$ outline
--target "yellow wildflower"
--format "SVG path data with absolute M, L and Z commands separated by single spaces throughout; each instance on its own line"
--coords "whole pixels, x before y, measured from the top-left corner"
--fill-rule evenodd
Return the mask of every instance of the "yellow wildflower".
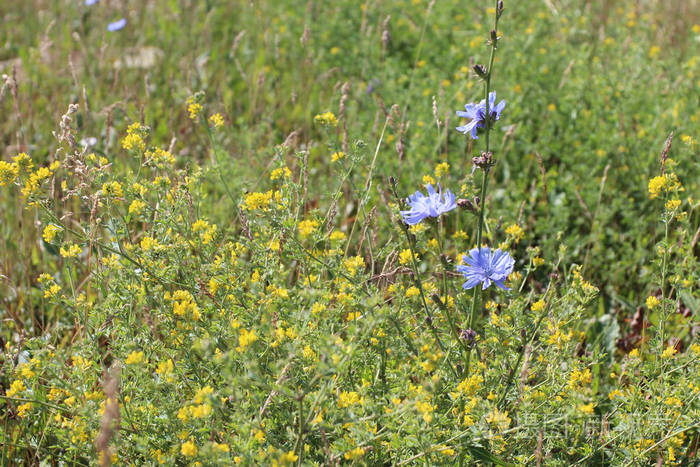
M 44 229 L 43 234 L 43 238 L 47 243 L 51 243 L 59 231 L 63 230 L 61 228 L 53 224 L 48 224 Z
M 279 458 L 278 463 L 281 465 L 289 465 L 294 463 L 298 460 L 298 456 L 296 455 L 294 451 L 289 451 L 287 452 L 282 454 Z
M 197 454 L 198 450 L 194 442 L 193 438 L 190 438 L 190 440 L 186 442 L 181 445 L 181 449 L 180 451 L 182 455 L 190 457 L 194 456 Z
M 214 128 L 218 128 L 224 125 L 225 122 L 223 116 L 219 113 L 215 113 L 209 117 L 209 122 Z
M 343 260 L 343 264 L 345 268 L 346 268 L 350 275 L 353 275 L 357 273 L 359 269 L 364 270 L 365 266 L 364 258 L 361 256 L 354 256 L 356 257 L 347 258 Z
M 363 399 L 359 397 L 358 393 L 354 391 L 347 392 L 343 391 L 338 395 L 338 407 L 343 408 L 349 407 L 349 406 L 357 404 L 363 404 Z
M 132 351 L 127 357 L 125 361 L 126 365 L 138 364 L 144 361 L 144 353 L 141 351 Z
M 26 403 L 18 406 L 18 409 L 17 416 L 21 418 L 24 418 L 31 409 L 32 408 L 32 404 L 28 402 Z
M 0 186 L 5 186 L 5 185 L 13 183 L 19 174 L 19 167 L 14 163 L 8 163 L 4 161 L 0 161 Z
M 242 207 L 248 210 L 256 210 L 260 209 L 264 210 L 270 207 L 272 199 L 273 191 L 269 191 L 265 193 L 256 192 L 245 194 L 244 201 Z
M 668 211 L 672 211 L 678 208 L 681 204 L 681 200 L 677 199 L 671 199 L 673 200 L 668 200 L 665 206 Z
M 349 451 L 344 454 L 344 458 L 347 460 L 353 460 L 362 457 L 365 453 L 365 449 L 364 449 L 360 447 L 357 447 Z
M 239 345 L 235 348 L 239 352 L 243 352 L 249 345 L 258 340 L 258 338 L 255 333 L 255 330 L 253 329 L 249 331 L 245 329 L 241 329 L 239 336 Z
M 405 265 L 410 263 L 411 261 L 411 250 L 409 249 L 404 249 L 399 255 L 399 262 L 401 265 Z M 418 259 L 418 255 L 414 253 L 414 259 L 416 260 Z
M 324 126 L 329 126 L 336 127 L 338 123 L 336 116 L 330 111 L 322 114 L 318 114 L 314 117 L 314 121 Z
M 272 181 L 283 178 L 290 178 L 291 176 L 291 172 L 289 168 L 287 167 L 283 167 L 272 170 L 269 177 L 271 181 Z
M 194 96 L 191 96 L 187 101 L 187 109 L 189 116 L 190 120 L 196 120 L 203 109 L 203 106 L 198 102 L 196 102 Z
M 76 245 L 77 244 L 73 244 L 68 247 L 69 248 L 64 249 L 62 246 L 59 251 L 61 256 L 65 258 L 74 258 L 78 256 L 80 254 L 81 250 L 80 246 Z
M 143 210 L 146 206 L 146 203 L 140 200 L 136 199 L 134 200 L 133 200 L 128 209 L 129 214 L 140 215 Z
M 227 453 L 230 451 L 229 445 L 224 443 L 222 443 L 212 442 L 212 449 L 216 451 Z
M 6 392 L 6 396 L 9 397 L 13 397 L 19 393 L 23 392 L 27 389 L 23 381 L 18 379 L 12 382 L 9 389 Z
M 435 176 L 439 178 L 445 175 L 449 174 L 449 170 L 450 166 L 447 162 L 442 162 L 437 165 L 435 169 Z
M 677 351 L 674 346 L 668 346 L 662 353 L 661 357 L 665 359 L 669 359 L 673 358 Z
M 114 197 L 119 198 L 123 197 L 123 191 L 122 187 L 120 183 L 116 181 L 114 181 L 103 184 L 102 189 L 103 194 L 107 197 Z
M 311 219 L 309 220 L 304 220 L 298 223 L 298 227 L 299 233 L 302 239 L 306 238 L 314 232 L 319 225 L 319 223 L 315 220 Z
M 505 229 L 505 233 L 509 236 L 513 238 L 516 244 L 524 237 L 524 232 L 522 228 L 518 225 L 516 224 L 511 224 Z

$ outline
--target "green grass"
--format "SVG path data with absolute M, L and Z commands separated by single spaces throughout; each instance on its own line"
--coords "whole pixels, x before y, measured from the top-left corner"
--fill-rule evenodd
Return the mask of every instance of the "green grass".
M 65 405 L 67 395 L 99 390 L 110 365 L 141 349 L 149 362 L 139 371 L 123 365 L 119 389 L 123 410 L 121 428 L 110 439 L 124 462 L 152 462 L 159 448 L 167 464 L 195 460 L 180 451 L 182 429 L 196 442 L 201 463 L 268 464 L 292 450 L 300 463 L 341 461 L 358 445 L 365 450 L 355 463 L 543 462 L 553 465 L 668 461 L 672 453 L 690 464 L 697 454 L 698 376 L 697 333 L 699 300 L 697 287 L 700 89 L 700 13 L 695 2 L 550 1 L 506 2 L 491 87 L 508 104 L 489 139 L 496 163 L 490 173 L 483 243 L 506 247 L 516 259 L 515 293 L 483 295 L 473 326 L 481 337 L 477 351 L 463 347 L 450 326 L 466 327 L 473 295 L 462 291 L 452 263 L 476 242 L 478 219 L 465 211 L 444 217 L 445 244 L 433 245 L 434 228 L 404 238 L 389 178 L 395 177 L 400 199 L 418 190 L 430 176 L 462 198 L 474 199 L 481 187 L 481 171 L 473 173 L 471 159 L 485 147 L 453 130 L 464 122 L 454 112 L 484 96 L 483 84 L 470 67 L 489 62 L 493 2 L 423 1 L 102 1 L 88 8 L 78 1 L 37 1 L 0 4 L 0 72 L 5 74 L 0 101 L 3 161 L 28 152 L 37 168 L 59 160 L 62 166 L 29 201 L 20 192 L 27 176 L 0 189 L 1 341 L 7 357 L 0 378 L 0 396 L 9 390 L 27 356 L 39 358 L 31 384 L 34 419 L 17 416 L 19 399 L 7 403 L 1 461 L 12 464 L 44 458 L 84 464 L 98 459 L 93 441 L 101 430 L 94 400 Z M 171 150 L 176 163 L 160 167 L 144 164 L 143 153 L 124 150 L 122 140 L 133 121 L 149 127 L 148 145 Z M 213 415 L 190 427 L 176 415 L 206 385 L 214 387 Z M 70 103 L 78 106 L 70 124 L 76 139 L 97 138 L 95 146 L 73 158 L 87 164 L 85 172 L 69 158 L 76 150 L 54 135 Z M 203 313 L 190 329 L 170 314 L 174 290 L 187 290 Z M 613 424 L 609 433 L 585 432 L 579 408 L 590 403 Z M 282 202 L 270 212 L 244 208 L 247 193 L 279 190 Z M 684 188 L 651 198 L 648 182 L 663 171 L 675 173 Z M 410 296 L 416 271 L 423 286 L 455 301 L 445 309 Z M 546 425 L 519 423 L 517 416 L 554 419 L 565 412 L 571 431 L 551 433 Z M 169 357 L 180 371 L 167 388 L 149 376 Z M 458 382 L 481 372 L 483 380 L 471 394 L 450 398 Z M 256 329 L 259 339 L 248 352 L 236 351 L 241 329 Z M 364 402 L 351 411 L 335 403 L 341 391 L 358 393 Z M 65 296 L 49 298 L 37 277 L 50 273 Z M 397 257 L 410 246 L 420 253 L 415 272 Z M 123 201 L 105 196 L 102 184 L 116 181 L 124 188 Z M 188 98 L 196 95 L 203 108 L 200 118 L 188 118 Z M 64 259 L 59 251 L 74 242 L 83 248 L 79 259 Z M 313 117 L 329 111 L 338 116 L 338 126 L 321 126 Z M 54 241 L 42 241 L 42 231 L 51 222 L 63 228 Z M 209 242 L 195 225 L 200 218 L 217 227 Z M 645 414 L 662 419 L 656 428 L 631 424 Z M 107 33 L 106 24 L 125 16 L 129 22 L 122 31 Z M 308 239 L 298 233 L 300 221 L 317 221 Z M 479 399 L 472 426 L 463 420 L 471 400 Z M 590 381 L 571 383 L 571 372 L 591 370 Z M 209 443 L 217 440 L 231 446 L 224 460 Z M 547 303 L 545 319 L 529 309 L 540 298 Z M 134 198 L 146 202 L 144 215 L 128 212 Z M 270 180 L 273 169 L 289 167 L 291 178 Z M 619 404 L 610 392 L 638 386 Z M 67 393 L 52 400 L 47 394 L 63 380 Z M 226 124 L 213 129 L 206 119 L 221 112 Z M 424 320 L 423 312 L 434 313 L 438 339 Z M 358 255 L 365 263 L 356 274 L 346 261 Z M 499 426 L 496 408 L 509 411 L 511 421 Z M 678 344 L 676 360 L 661 357 L 665 348 Z M 163 250 L 144 248 L 143 238 L 155 238 Z M 72 359 L 77 354 L 93 362 L 82 370 Z M 290 326 L 299 337 L 281 338 L 277 332 Z M 331 231 L 343 231 L 348 241 L 326 238 Z M 93 151 L 108 164 L 84 162 Z M 450 172 L 437 177 L 436 166 L 446 161 Z M 76 420 L 84 420 L 85 439 L 76 434 Z M 51 420 L 62 410 L 73 425 Z M 122 266 L 101 263 L 115 252 Z M 153 184 L 156 176 L 169 176 L 170 186 Z M 522 239 L 506 229 L 515 223 L 523 229 Z M 663 207 L 671 198 L 683 201 L 676 210 Z M 311 423 L 321 406 L 326 422 Z M 661 158 L 671 132 L 673 136 L 663 167 Z M 146 194 L 131 187 L 134 181 L 149 187 Z M 268 433 L 264 441 L 254 439 L 258 428 Z M 317 357 L 299 357 L 309 345 Z M 449 445 L 455 456 L 434 453 Z M 659 297 L 659 306 L 647 305 L 651 295 Z M 149 416 L 149 403 L 163 410 Z M 328 310 L 311 313 L 315 302 Z

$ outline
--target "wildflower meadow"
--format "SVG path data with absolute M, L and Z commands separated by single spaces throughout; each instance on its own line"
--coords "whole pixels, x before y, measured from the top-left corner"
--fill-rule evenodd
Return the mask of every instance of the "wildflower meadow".
M 0 466 L 227 465 L 700 466 L 700 3 L 696 0 L 332 0 L 5 0 L 0 3 L 0 299 Z

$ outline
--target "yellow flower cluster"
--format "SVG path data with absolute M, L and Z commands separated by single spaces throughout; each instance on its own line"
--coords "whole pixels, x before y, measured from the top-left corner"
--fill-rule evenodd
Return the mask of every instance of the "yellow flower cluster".
M 293 465 L 298 459 L 298 455 L 296 455 L 294 451 L 287 451 L 289 452 L 282 453 L 277 461 L 273 462 L 273 466 L 279 465 L 280 466 Z
M 16 178 L 19 174 L 19 169 L 16 164 L 8 163 L 4 161 L 0 161 L 0 186 L 4 186 L 14 182 Z
M 72 244 L 66 248 L 61 247 L 59 251 L 61 256 L 65 258 L 74 258 L 76 257 L 80 254 L 81 250 L 80 246 L 79 246 L 75 244 Z
M 317 114 L 314 118 L 315 122 L 324 126 L 329 126 L 336 127 L 338 123 L 336 116 L 331 112 L 329 111 L 322 114 Z
M 259 192 L 255 192 L 246 194 L 242 206 L 243 208 L 249 210 L 265 210 L 269 208 L 272 201 L 273 196 L 273 192 L 271 190 L 265 193 Z
M 245 351 L 248 346 L 258 340 L 254 328 L 249 331 L 245 329 L 241 329 L 238 340 L 239 344 L 236 348 L 237 352 L 241 352 Z
M 211 225 L 205 220 L 199 219 L 192 226 L 192 231 L 200 234 L 200 238 L 203 245 L 207 245 L 212 242 L 216 233 L 217 229 L 216 223 Z
M 514 242 L 517 244 L 524 236 L 524 231 L 519 225 L 515 224 L 511 224 L 505 229 L 505 233 L 509 236 L 513 238 Z
M 158 250 L 161 246 L 157 240 L 152 237 L 148 236 L 146 236 L 140 241 L 140 246 L 143 251 Z
M 406 265 L 410 263 L 411 263 L 411 250 L 409 249 L 404 249 L 399 255 L 399 263 L 402 265 Z M 418 257 L 417 253 L 414 253 L 414 258 L 417 262 L 418 258 Z
M 657 297 L 653 296 L 649 296 L 646 300 L 646 305 L 649 310 L 651 310 L 657 307 L 660 303 L 659 299 Z
M 674 173 L 667 173 L 666 174 L 654 177 L 649 181 L 648 186 L 649 195 L 651 199 L 655 199 L 662 193 L 674 191 L 684 191 L 682 186 Z
M 576 368 L 570 373 L 567 385 L 569 389 L 574 389 L 580 386 L 584 386 L 591 383 L 592 379 L 592 374 L 590 369 L 586 368 L 582 371 Z
M 452 398 L 456 398 L 462 395 L 469 396 L 474 395 L 477 391 L 481 389 L 484 380 L 480 373 L 476 373 L 471 376 L 466 378 L 458 384 L 455 392 L 451 393 Z
M 25 153 L 21 153 L 13 158 L 13 162 L 9 163 L 4 161 L 0 161 L 0 187 L 14 182 L 22 171 L 30 171 L 33 167 L 33 162 L 30 156 Z
M 215 113 L 209 117 L 209 122 L 214 128 L 218 128 L 224 125 L 225 122 L 223 116 L 219 113 Z
M 140 200 L 136 199 L 132 201 L 132 202 L 129 206 L 128 210 L 129 214 L 140 215 L 145 207 L 146 207 L 146 203 Z
M 130 365 L 134 365 L 142 363 L 144 360 L 144 352 L 142 351 L 132 351 L 127 357 L 125 361 L 125 364 Z
M 673 346 L 669 346 L 665 348 L 665 349 L 662 353 L 661 357 L 664 359 L 670 359 L 674 357 L 674 356 L 677 352 L 676 348 Z
M 194 96 L 192 96 L 187 99 L 187 109 L 189 116 L 190 120 L 196 120 L 200 114 L 203 109 L 203 107 L 200 103 L 196 101 Z
M 127 129 L 127 135 L 122 140 L 122 148 L 128 151 L 144 151 L 146 146 L 143 138 L 147 135 L 148 132 L 146 128 L 141 126 L 140 122 L 133 122 Z
M 350 275 L 355 275 L 359 269 L 364 270 L 365 266 L 365 262 L 363 256 L 354 256 L 356 257 L 347 258 L 343 260 L 343 264 L 346 269 Z
M 357 459 L 361 457 L 365 454 L 365 449 L 361 447 L 357 447 L 349 451 L 344 454 L 344 458 L 347 460 L 353 460 Z
M 102 192 L 105 197 L 114 198 L 123 198 L 123 189 L 120 183 L 116 181 L 111 181 L 113 182 L 108 182 L 103 184 L 102 188 Z
M 181 447 L 180 453 L 185 456 L 190 457 L 191 457 L 196 455 L 198 451 L 197 447 L 194 442 L 193 438 L 190 438 L 190 440 L 182 444 Z
M 433 413 L 436 407 L 436 406 L 427 401 L 416 401 L 416 410 L 422 414 L 422 418 L 426 423 L 430 423 L 433 418 Z
M 600 290 L 589 282 L 584 279 L 583 278 L 580 273 L 581 269 L 581 266 L 579 266 L 573 269 L 574 282 L 573 280 L 574 286 L 578 287 L 584 294 L 589 295 L 593 295 L 595 294 Z
M 291 176 L 291 172 L 289 168 L 285 166 L 285 167 L 278 168 L 271 171 L 269 179 L 272 181 L 279 179 L 286 178 L 290 178 Z
M 347 236 L 344 232 L 335 230 L 331 233 L 329 237 L 331 241 L 340 241 L 345 240 Z
M 51 243 L 57 234 L 63 230 L 59 227 L 53 224 L 49 224 L 44 228 L 42 236 L 44 240 L 48 243 Z
M 307 219 L 299 222 L 298 227 L 299 234 L 302 239 L 304 239 L 310 235 L 313 234 L 319 225 L 318 221 L 311 219 Z
M 486 422 L 495 426 L 499 432 L 506 430 L 510 426 L 511 420 L 508 416 L 508 411 L 500 412 L 496 406 L 485 418 Z
M 435 176 L 439 178 L 445 175 L 449 174 L 449 170 L 450 166 L 447 162 L 442 162 L 437 165 L 435 169 Z
M 338 396 L 338 407 L 343 408 L 349 407 L 349 406 L 363 403 L 364 399 L 359 397 L 358 393 L 354 391 L 347 392 L 342 390 Z
M 24 197 L 28 197 L 37 191 L 41 182 L 51 177 L 56 169 L 60 167 L 60 163 L 58 161 L 54 161 L 49 167 L 42 167 L 38 169 L 34 172 L 30 174 L 29 178 L 26 180 L 25 185 L 22 190 L 22 194 Z
M 170 164 L 175 164 L 175 158 L 172 153 L 166 150 L 159 148 L 154 148 L 156 149 L 146 151 L 145 153 L 146 159 L 152 161 L 157 165 Z
M 682 203 L 681 200 L 677 199 L 670 199 L 672 200 L 668 200 L 665 206 L 666 210 L 671 211 L 673 211 L 680 207 L 681 203 Z
M 174 365 L 171 359 L 160 361 L 156 369 L 156 372 L 159 376 L 164 377 L 167 382 L 171 382 L 175 380 L 171 376 L 174 370 Z
M 9 397 L 13 397 L 27 389 L 23 381 L 21 380 L 16 380 L 11 383 L 10 387 L 6 392 L 6 396 Z
M 195 320 L 199 320 L 201 316 L 198 306 L 189 292 L 184 290 L 176 290 L 171 297 L 169 293 L 165 293 L 165 298 L 173 301 L 173 314 L 180 317 L 188 316 Z

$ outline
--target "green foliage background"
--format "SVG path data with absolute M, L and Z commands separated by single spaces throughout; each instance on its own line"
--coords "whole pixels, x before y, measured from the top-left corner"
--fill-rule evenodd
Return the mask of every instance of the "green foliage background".
M 259 317 L 272 313 L 289 324 L 311 319 L 308 306 L 338 288 L 337 276 L 307 258 L 306 253 L 325 243 L 320 236 L 312 246 L 290 240 L 290 255 L 272 266 L 263 242 L 295 235 L 299 220 L 316 217 L 324 230 L 332 205 L 337 213 L 335 229 L 356 235 L 338 249 L 366 258 L 368 277 L 383 273 L 405 247 L 387 179 L 395 176 L 401 197 L 413 192 L 446 161 L 451 171 L 439 181 L 462 197 L 474 197 L 480 177 L 471 175 L 471 158 L 481 146 L 453 130 L 462 122 L 453 113 L 466 103 L 481 100 L 484 89 L 470 66 L 488 61 L 492 1 L 387 1 L 101 1 L 90 8 L 75 0 L 0 3 L 0 72 L 7 74 L 0 102 L 0 134 L 5 162 L 24 151 L 41 167 L 61 158 L 62 147 L 53 134 L 71 102 L 80 106 L 72 121 L 78 139 L 95 137 L 94 152 L 112 164 L 112 178 L 127 181 L 141 173 L 139 160 L 120 146 L 128 125 L 135 121 L 150 127 L 149 145 L 173 149 L 173 179 L 195 178 L 171 204 L 158 197 L 172 216 L 166 223 L 100 218 L 102 229 L 138 244 L 146 233 L 163 243 L 180 222 L 192 241 L 187 215 L 219 226 L 220 242 L 246 243 L 245 265 L 212 266 L 220 250 L 196 247 L 189 255 L 168 253 L 164 275 L 192 291 L 216 276 L 245 280 L 257 269 L 267 285 L 295 290 L 290 301 L 273 304 L 252 300 L 270 290 L 240 289 L 239 304 L 250 298 L 243 327 L 257 323 L 259 336 L 274 336 L 276 325 Z M 690 283 L 670 298 L 681 312 L 670 316 L 668 334 L 691 347 L 698 329 L 697 257 L 700 95 L 700 6 L 695 2 L 545 0 L 506 3 L 492 86 L 508 104 L 491 138 L 496 164 L 488 200 L 486 240 L 494 246 L 507 240 L 523 274 L 535 246 L 548 265 L 527 277 L 527 292 L 504 305 L 513 328 L 494 326 L 494 353 L 500 344 L 507 348 L 486 378 L 497 395 L 521 349 L 513 340 L 534 321 L 525 311 L 555 283 L 551 307 L 561 306 L 560 322 L 587 336 L 588 354 L 572 347 L 566 357 L 549 348 L 550 363 L 562 358 L 550 387 L 563 387 L 576 364 L 594 368 L 595 389 L 569 407 L 597 400 L 596 408 L 611 402 L 606 395 L 620 385 L 606 375 L 624 367 L 635 317 L 649 295 L 658 295 L 660 270 L 656 245 L 664 236 L 661 201 L 649 198 L 648 181 L 661 172 L 660 156 L 670 132 L 674 134 L 668 166 L 683 183 L 684 220 L 671 224 L 672 274 Z M 344 374 L 347 390 L 377 378 L 374 356 L 385 362 L 387 353 L 358 351 L 375 329 L 384 329 L 408 359 L 403 336 L 391 334 L 392 323 L 378 314 L 364 325 L 341 331 L 329 323 L 325 337 L 306 338 L 252 370 L 232 355 L 238 333 L 215 321 L 218 305 L 206 309 L 207 331 L 186 341 L 202 361 L 212 360 L 215 348 L 224 352 L 224 379 L 214 407 L 223 414 L 213 431 L 239 427 L 240 444 L 225 438 L 244 463 L 284 462 L 279 453 L 295 450 L 296 385 L 321 396 L 330 374 Z M 36 278 L 42 273 L 70 277 L 78 290 L 97 273 L 84 263 L 67 267 L 57 247 L 40 239 L 46 213 L 26 205 L 19 189 L 2 188 L 0 227 L 2 292 L 0 340 L 9 358 L 0 380 L 5 393 L 13 380 L 22 350 L 55 352 L 67 362 L 77 346 L 96 363 L 91 376 L 75 375 L 75 387 L 99 388 L 101 379 L 95 342 L 85 342 L 68 307 L 48 301 Z M 536 429 L 506 440 L 511 454 L 499 442 L 475 442 L 455 449 L 461 463 L 498 455 L 516 463 L 544 459 L 562 465 L 582 459 L 623 460 L 638 440 L 659 440 L 674 430 L 621 436 L 608 453 L 584 434 L 562 433 L 543 448 Z M 323 361 L 314 371 L 299 370 L 268 423 L 268 446 L 248 441 L 262 421 L 240 426 L 222 398 L 250 399 L 250 414 L 261 407 L 283 368 L 308 345 L 349 356 L 346 363 Z M 3 459 L 11 463 L 42 457 L 85 463 L 97 458 L 90 442 L 78 448 L 56 434 L 50 443 L 38 441 L 41 428 L 26 426 L 8 411 L 4 417 Z M 428 440 L 420 438 L 420 414 L 410 427 L 385 425 L 397 438 L 376 439 L 356 433 L 360 446 L 375 446 L 358 463 L 398 462 L 447 443 L 450 407 L 436 403 L 444 419 Z M 147 428 L 131 426 L 133 446 L 122 457 L 138 464 L 158 448 L 170 462 L 184 462 L 175 430 L 141 420 Z M 280 215 L 242 222 L 239 206 L 247 193 L 282 188 L 292 201 Z M 99 304 L 93 324 L 96 330 L 125 303 L 141 281 L 136 273 L 109 289 L 93 289 L 87 300 Z M 130 334 L 130 327 L 143 322 L 138 299 L 112 336 L 114 359 L 123 359 L 133 350 L 154 347 L 145 333 Z M 358 443 L 318 431 L 308 436 L 309 462 L 340 461 Z M 187 99 L 200 91 L 205 117 L 219 111 L 226 124 L 215 132 L 188 117 Z M 470 240 L 447 247 L 452 257 L 472 246 L 474 219 L 464 214 L 446 220 L 449 233 L 464 229 Z M 391 280 L 370 290 L 358 310 L 404 308 L 382 300 Z M 383 411 L 380 401 L 397 397 L 384 379 L 376 400 L 366 396 L 366 415 Z M 678 385 L 697 384 L 698 357 L 689 357 Z M 284 189 L 269 180 L 270 171 L 289 166 L 294 182 Z M 569 266 L 575 264 L 600 293 L 578 300 L 585 291 Z M 411 369 L 398 364 L 391 373 L 405 396 Z M 419 349 L 436 347 L 418 321 L 412 328 Z M 315 124 L 313 116 L 329 111 L 340 117 L 336 129 Z M 157 309 L 167 288 L 145 293 L 146 309 Z M 648 393 L 665 398 L 674 383 L 670 376 Z M 84 205 L 67 203 L 62 212 L 75 211 L 80 222 L 90 217 Z M 55 362 L 43 380 L 47 390 L 61 373 L 61 364 Z M 106 24 L 123 16 L 129 21 L 122 31 L 107 33 Z M 522 227 L 525 236 L 517 242 L 504 231 L 512 223 Z M 305 273 L 322 277 L 316 290 L 301 285 Z M 656 359 L 649 373 L 637 372 L 637 378 L 668 373 Z M 645 414 L 644 396 L 638 394 L 629 414 Z M 437 256 L 419 265 L 427 277 L 439 263 Z M 188 401 L 198 391 L 180 386 L 171 389 Z M 336 349 L 335 330 L 356 347 Z M 161 389 L 151 388 L 139 399 L 152 404 Z M 697 453 L 697 439 L 688 434 L 685 453 Z M 660 313 L 647 313 L 652 330 L 660 327 Z M 124 383 L 149 388 L 145 374 Z M 151 440 L 161 428 L 169 433 L 159 445 Z M 255 241 L 245 241 L 247 228 L 260 229 Z M 691 418 L 699 406 L 695 397 L 685 409 Z M 348 421 L 338 413 L 329 417 L 337 427 Z M 353 284 L 355 294 L 367 288 L 365 279 Z M 347 153 L 340 163 L 330 161 L 336 151 Z M 198 446 L 210 435 L 200 426 Z M 436 456 L 430 462 L 453 462 L 453 458 Z M 422 250 L 429 250 L 428 237 L 419 239 Z M 213 455 L 202 463 L 226 462 Z M 655 450 L 640 457 L 656 461 Z M 198 387 L 212 383 L 199 375 Z M 541 406 L 529 414 L 548 414 Z M 567 452 L 568 441 L 580 450 Z

